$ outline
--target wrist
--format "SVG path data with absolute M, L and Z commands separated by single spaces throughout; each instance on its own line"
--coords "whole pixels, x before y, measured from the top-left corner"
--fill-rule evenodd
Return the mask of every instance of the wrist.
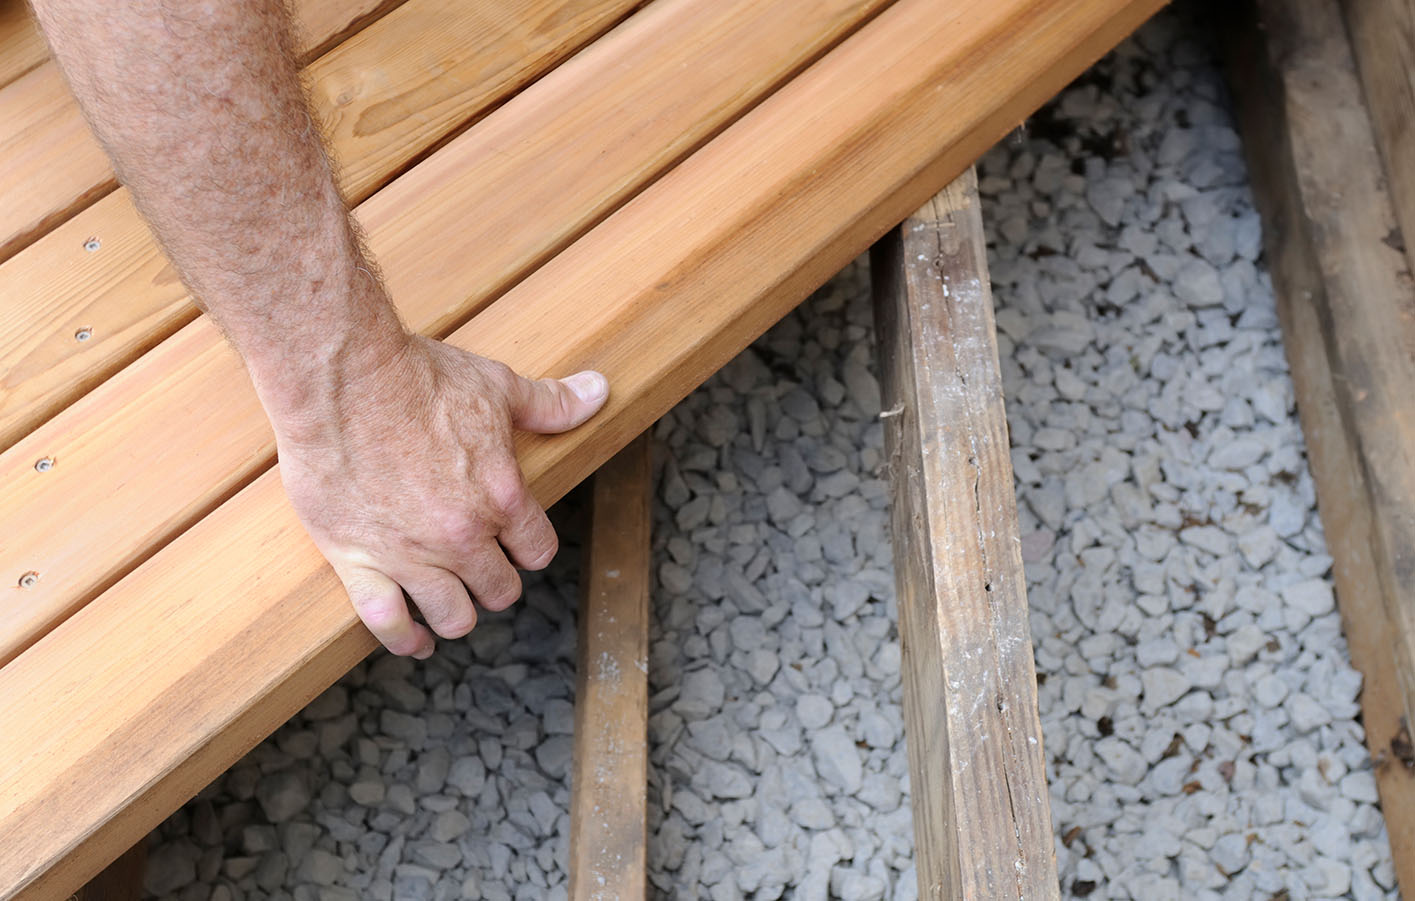
M 396 374 L 406 369 L 414 338 L 404 328 L 391 307 L 384 301 L 382 310 L 354 310 L 345 315 L 324 319 L 316 329 L 243 355 L 261 403 L 281 440 L 306 444 L 321 444 L 336 438 L 350 418 L 365 408 L 375 388 L 400 382 Z

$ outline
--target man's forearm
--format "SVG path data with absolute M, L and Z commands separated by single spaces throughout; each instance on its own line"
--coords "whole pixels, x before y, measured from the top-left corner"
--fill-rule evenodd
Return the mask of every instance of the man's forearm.
M 317 125 L 311 121 L 291 51 L 290 21 L 279 0 L 231 0 L 209 3 L 90 0 L 32 0 L 55 55 L 122 179 L 195 297 L 243 354 L 266 408 L 293 423 L 326 414 L 310 410 L 333 395 L 345 369 L 376 367 L 400 350 L 403 329 L 362 251 L 335 183 Z
M 101 141 L 188 287 L 240 351 L 274 427 L 282 479 L 296 511 L 343 582 L 363 622 L 395 653 L 428 656 L 437 636 L 460 638 L 476 624 L 473 596 L 489 609 L 502 609 L 517 598 L 521 583 L 513 565 L 542 568 L 557 550 L 555 531 L 525 484 L 514 454 L 513 427 L 548 433 L 576 427 L 604 404 L 609 386 L 598 372 L 532 382 L 491 360 L 405 332 L 361 248 L 302 92 L 290 51 L 289 22 L 279 0 L 223 0 L 204 5 L 165 0 L 32 0 L 55 54 Z M 413 620 L 405 595 L 421 610 L 427 624 Z

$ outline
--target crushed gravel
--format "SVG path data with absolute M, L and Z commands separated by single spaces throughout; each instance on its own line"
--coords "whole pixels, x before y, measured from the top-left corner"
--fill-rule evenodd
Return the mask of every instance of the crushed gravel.
M 1395 898 L 1393 869 L 1355 703 L 1361 686 L 1342 639 L 1326 555 L 1237 136 L 1205 35 L 1171 10 L 1105 59 L 980 164 L 1063 897 L 1170 899 Z M 654 518 L 655 630 L 651 647 L 650 879 L 662 898 L 916 899 L 879 408 L 866 268 L 858 261 L 671 412 L 655 429 L 659 478 Z M 150 896 L 196 899 L 565 899 L 578 523 L 572 503 L 559 517 L 567 549 L 547 573 L 528 576 L 525 600 L 423 664 L 379 654 L 354 670 L 156 831 L 146 881 Z

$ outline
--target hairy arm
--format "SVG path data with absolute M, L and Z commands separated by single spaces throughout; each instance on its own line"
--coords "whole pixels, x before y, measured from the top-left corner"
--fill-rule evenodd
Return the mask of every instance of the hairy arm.
M 515 567 L 540 568 L 556 553 L 555 533 L 525 487 L 510 444 L 513 427 L 546 432 L 568 430 L 593 415 L 608 394 L 603 376 L 586 372 L 561 381 L 522 379 L 500 364 L 406 332 L 359 240 L 305 97 L 292 56 L 291 22 L 280 0 L 33 0 L 33 6 L 59 63 L 95 132 L 187 287 L 241 354 L 275 431 L 287 493 L 315 541 L 337 571 L 364 623 L 394 652 L 426 657 L 433 649 L 433 632 L 455 638 L 471 630 L 476 617 L 471 595 L 490 610 L 506 607 L 520 595 Z M 433 631 L 413 619 L 403 597 L 406 590 Z

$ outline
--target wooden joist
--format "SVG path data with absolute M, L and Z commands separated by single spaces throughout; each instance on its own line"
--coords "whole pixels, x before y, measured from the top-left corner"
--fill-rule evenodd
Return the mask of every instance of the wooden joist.
M 71 901 L 140 901 L 144 896 L 143 883 L 147 857 L 147 838 L 140 839 L 127 851 L 72 896 Z
M 982 222 L 975 175 L 971 168 L 877 245 L 871 259 L 891 492 L 891 515 L 903 669 L 903 696 L 920 898 L 1054 899 L 1059 897 L 1020 539 Z
M 573 901 L 611 901 L 646 897 L 648 662 L 651 504 L 652 494 L 649 439 L 642 434 L 600 469 L 594 477 L 592 522 L 582 574 L 575 710 L 568 897 Z
M 756 0 L 660 0 L 539 81 L 357 210 L 404 320 L 414 330 L 440 337 L 475 313 L 715 131 L 721 128 L 882 5 L 880 0 L 779 0 L 764 7 Z M 274 462 L 274 438 L 238 357 L 206 318 L 200 318 L 0 455 L 0 533 L 14 536 L 0 550 L 0 573 L 37 573 L 21 604 L 0 608 L 0 664 L 11 657 Z M 83 534 L 84 541 L 53 542 L 58 533 Z M 34 466 L 41 459 L 54 461 L 41 473 Z M 96 495 L 87 488 L 97 483 L 108 487 Z
M 108 159 L 89 130 L 55 63 L 45 60 L 0 89 L 0 121 L 6 126 L 0 137 L 0 261 L 6 260 L 59 223 L 118 187 Z M 307 57 L 390 5 L 386 0 L 296 0 L 292 5 L 301 40 L 300 53 Z
M 634 8 L 640 0 L 521 0 L 493 5 L 432 0 L 410 0 L 306 68 L 313 106 L 330 136 L 330 148 L 342 171 L 342 187 L 350 203 L 362 202 L 417 160 L 597 37 Z M 126 190 L 117 189 L 0 267 L 0 449 L 4 448 L 199 315 L 135 209 Z
M 1415 289 L 1401 248 L 1389 239 L 1396 219 L 1336 0 L 1258 0 L 1238 24 L 1230 23 L 1232 78 L 1255 195 L 1264 221 L 1265 245 L 1336 584 L 1338 603 L 1354 666 L 1363 673 L 1362 713 L 1398 877 L 1405 896 L 1415 896 L 1415 762 L 1410 758 L 1408 723 L 1415 721 L 1415 571 L 1410 567 L 1415 543 L 1415 331 Z
M 1366 101 L 1375 130 L 1375 139 L 1384 159 L 1389 190 L 1407 258 L 1415 268 L 1415 195 L 1415 4 L 1407 0 L 1342 0 Z
M 522 436 L 519 455 L 532 491 L 543 504 L 557 499 L 937 189 L 1160 6 L 1158 0 L 969 0 L 941 7 L 935 0 L 900 0 L 789 82 L 451 335 L 452 344 L 499 358 L 525 373 L 560 375 L 588 365 L 605 371 L 613 387 L 608 405 L 589 425 L 557 437 Z M 0 670 L 0 843 L 0 893 L 40 899 L 75 888 L 363 657 L 374 644 L 283 498 L 277 471 L 270 469 Z M 466 164 L 457 141 L 417 168 L 430 196 L 448 188 Z M 422 248 L 429 265 L 466 266 L 441 243 Z M 462 214 L 475 219 L 497 211 L 478 207 Z

